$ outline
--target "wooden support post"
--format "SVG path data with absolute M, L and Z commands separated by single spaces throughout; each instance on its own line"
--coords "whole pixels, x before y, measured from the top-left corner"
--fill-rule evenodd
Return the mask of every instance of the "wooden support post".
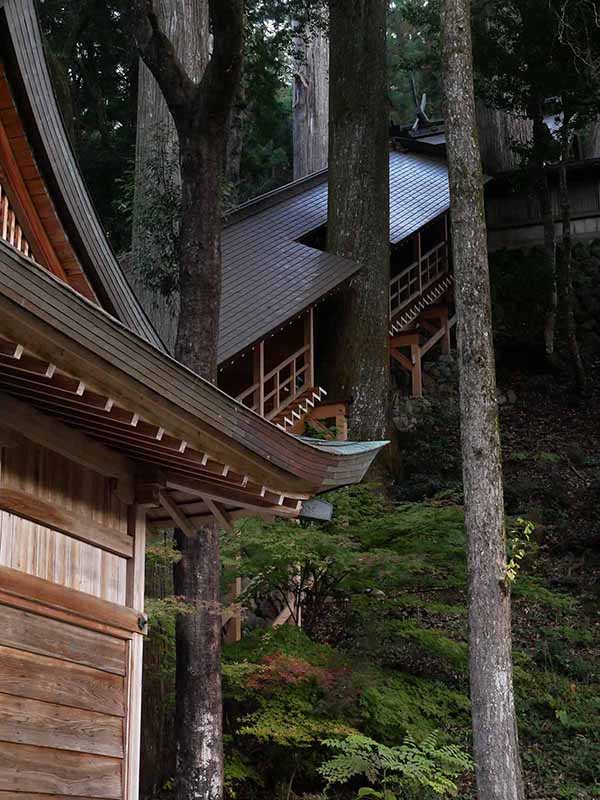
M 125 777 L 125 800 L 138 800 L 139 792 L 142 692 L 143 638 L 141 627 L 139 634 L 134 634 L 129 644 L 128 695 L 128 707 L 129 711 L 126 738 L 127 771 Z M 144 597 L 146 521 L 146 509 L 133 505 L 128 508 L 128 531 L 133 540 L 133 557 L 127 561 L 127 576 L 126 603 L 142 615 L 144 604 Z
M 253 349 L 253 383 L 257 385 L 255 403 L 257 413 L 264 417 L 264 396 L 265 392 L 264 383 L 264 340 L 261 340 L 258 346 Z
M 314 309 L 311 307 L 304 317 L 304 344 L 309 348 L 308 352 L 309 366 L 307 373 L 307 387 L 315 387 L 315 381 L 314 348 Z
M 421 350 L 420 345 L 414 343 L 411 347 L 411 354 L 412 368 L 411 372 L 412 382 L 412 393 L 413 397 L 420 398 L 423 396 L 421 359 Z
M 442 353 L 449 354 L 451 350 L 450 325 L 448 308 L 445 307 L 441 318 L 441 322 L 444 332 L 442 340 Z
M 422 251 L 421 232 L 420 229 L 417 233 L 417 256 L 418 262 L 419 284 L 419 294 L 422 294 L 423 289 L 422 282 Z

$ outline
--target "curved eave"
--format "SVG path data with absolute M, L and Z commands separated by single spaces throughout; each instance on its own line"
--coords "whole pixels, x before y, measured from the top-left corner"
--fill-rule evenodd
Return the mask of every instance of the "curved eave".
M 162 350 L 163 345 L 134 294 L 109 244 L 91 201 L 78 167 L 56 99 L 46 60 L 39 24 L 33 0 L 5 0 L 0 8 L 5 17 L 2 26 L 3 53 L 11 80 L 36 158 L 43 172 L 70 239 L 98 296 L 104 304 L 120 321 Z
M 311 494 L 360 481 L 383 443 L 334 446 L 328 447 L 318 442 L 311 443 L 283 432 L 129 330 L 115 319 L 10 247 L 0 242 L 0 334 L 31 347 L 71 374 L 93 382 L 94 387 L 143 415 L 144 419 L 163 427 L 171 434 L 185 440 L 193 447 L 272 488 L 286 494 L 303 493 Z

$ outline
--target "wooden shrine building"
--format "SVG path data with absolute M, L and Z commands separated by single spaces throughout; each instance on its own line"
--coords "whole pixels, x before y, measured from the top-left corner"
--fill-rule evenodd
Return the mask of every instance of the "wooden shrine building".
M 334 419 L 338 435 L 345 428 L 346 398 L 327 398 L 328 327 L 335 323 L 339 299 L 336 291 L 356 273 L 356 263 L 325 251 L 328 194 L 327 169 L 243 204 L 227 217 L 223 238 L 223 292 L 221 322 L 219 386 L 286 430 L 302 433 L 307 423 L 319 428 L 323 419 Z M 454 316 L 452 310 L 452 276 L 449 253 L 448 217 L 449 191 L 446 160 L 436 152 L 414 152 L 401 147 L 390 152 L 390 237 L 391 271 L 389 307 L 390 349 L 393 364 L 408 376 L 407 392 L 421 396 L 421 358 L 436 344 L 448 351 Z
M 360 480 L 382 444 L 317 443 L 290 436 L 168 356 L 127 283 L 101 229 L 75 163 L 50 82 L 33 0 L 6 0 L 0 3 L 0 800 L 55 800 L 98 798 L 135 800 L 138 796 L 142 645 L 146 624 L 144 613 L 144 546 L 147 527 L 169 523 L 193 537 L 207 520 L 216 519 L 224 527 L 241 515 L 300 517 L 307 513 L 307 500 L 323 490 Z

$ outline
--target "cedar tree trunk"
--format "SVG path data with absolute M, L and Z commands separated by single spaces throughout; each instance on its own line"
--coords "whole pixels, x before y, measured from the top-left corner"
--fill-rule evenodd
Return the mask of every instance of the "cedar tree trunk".
M 545 165 L 547 148 L 550 133 L 544 120 L 543 100 L 535 97 L 530 104 L 529 112 L 533 122 L 533 148 L 531 162 L 531 168 L 538 201 L 543 228 L 544 240 L 544 258 L 547 274 L 550 278 L 550 290 L 549 304 L 544 327 L 544 336 L 546 357 L 549 363 L 553 364 L 555 360 L 555 335 L 558 299 L 557 286 L 556 251 L 556 241 L 552 197 Z
M 225 177 L 228 192 L 227 205 L 230 209 L 239 202 L 239 187 L 242 155 L 244 142 L 244 130 L 247 112 L 245 87 L 243 78 L 239 84 L 230 114 L 226 156 Z
M 243 36 L 243 0 L 209 0 L 210 21 L 214 39 L 212 54 L 200 81 L 194 81 L 178 58 L 172 43 L 162 29 L 152 0 L 139 0 L 140 18 L 138 45 L 142 57 L 158 82 L 174 121 L 178 137 L 182 195 L 179 246 L 179 284 L 181 299 L 175 353 L 180 361 L 210 381 L 216 382 L 221 282 L 222 184 L 230 114 L 241 76 Z M 222 704 L 220 666 L 221 619 L 219 590 L 220 560 L 218 526 L 214 523 L 199 531 L 197 538 L 185 539 L 178 533 L 182 557 L 175 570 L 175 592 L 187 600 L 195 612 L 180 615 L 177 621 L 176 718 L 176 783 L 178 800 L 223 800 Z
M 581 135 L 581 158 L 585 159 L 596 158 L 600 157 L 600 117 L 597 117 L 587 125 Z
M 319 30 L 305 31 L 294 39 L 295 60 L 294 67 L 293 126 L 293 176 L 295 180 L 327 167 L 328 150 L 329 102 L 329 42 L 324 32 Z
M 580 352 L 576 331 L 576 326 L 573 307 L 572 256 L 571 215 L 567 171 L 567 162 L 569 157 L 570 141 L 569 130 L 570 132 L 569 118 L 565 109 L 564 120 L 561 131 L 561 159 L 559 171 L 559 187 L 562 221 L 562 243 L 560 263 L 559 292 L 559 303 L 573 369 L 577 385 L 580 392 L 584 393 L 586 388 L 586 376 Z
M 165 190 L 162 174 L 156 169 L 159 164 L 166 171 L 174 168 L 177 174 L 167 176 L 176 185 L 181 182 L 177 167 L 178 139 L 176 128 L 160 87 L 148 68 L 140 58 L 138 82 L 136 146 L 131 267 L 128 271 L 128 277 L 153 324 L 170 352 L 174 352 L 179 312 L 179 293 L 175 291 L 166 298 L 149 288 L 144 278 L 143 264 L 150 257 L 144 211 L 148 199 Z M 172 43 L 176 54 L 187 74 L 196 82 L 200 82 L 208 61 L 209 16 L 207 0 L 156 0 L 155 7 L 161 29 Z
M 476 127 L 469 0 L 442 0 L 442 47 L 451 202 L 453 252 L 456 283 L 456 301 L 459 324 L 458 344 L 465 517 L 468 545 L 470 672 L 474 752 L 479 800 L 522 800 L 523 794 L 513 691 L 510 592 L 507 580 L 506 540 L 491 311 L 482 172 Z
M 361 268 L 344 290 L 338 306 L 340 310 L 331 347 L 331 380 L 327 387 L 330 397 L 350 403 L 349 424 L 351 439 L 382 439 L 387 431 L 389 379 L 389 159 L 387 82 L 386 65 L 386 0 L 330 0 L 329 200 L 328 217 L 328 250 L 353 259 Z
M 514 148 L 514 143 L 525 144 L 531 140 L 531 121 L 501 110 L 487 107 L 483 101 L 477 100 L 476 104 L 477 122 L 483 170 L 490 175 L 519 168 L 519 158 Z

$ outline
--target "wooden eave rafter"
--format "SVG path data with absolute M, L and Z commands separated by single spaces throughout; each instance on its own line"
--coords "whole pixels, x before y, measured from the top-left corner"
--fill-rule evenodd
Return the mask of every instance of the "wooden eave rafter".
M 16 436 L 23 433 L 36 442 L 118 481 L 124 497 L 146 505 L 162 507 L 171 521 L 191 536 L 212 515 L 224 528 L 231 527 L 230 508 L 236 512 L 297 517 L 301 501 L 270 489 L 205 453 L 188 448 L 187 442 L 171 435 L 162 427 L 142 419 L 138 413 L 116 404 L 113 398 L 93 390 L 82 380 L 67 374 L 52 363 L 38 357 L 17 343 L 0 337 L 0 406 L 3 412 L 0 430 Z M 193 514 L 190 520 L 168 492 L 182 488 L 203 503 L 202 514 Z M 136 499 L 133 489 L 133 475 L 138 475 L 141 483 Z M 150 486 L 143 478 L 150 470 L 154 481 Z M 0 494 L 0 508 L 10 502 Z M 30 518 L 36 518 L 36 510 L 31 510 Z
M 98 303 L 97 298 L 69 241 L 35 158 L 9 85 L 3 65 L 0 61 L 0 182 L 8 197 L 36 261 L 88 299 Z

